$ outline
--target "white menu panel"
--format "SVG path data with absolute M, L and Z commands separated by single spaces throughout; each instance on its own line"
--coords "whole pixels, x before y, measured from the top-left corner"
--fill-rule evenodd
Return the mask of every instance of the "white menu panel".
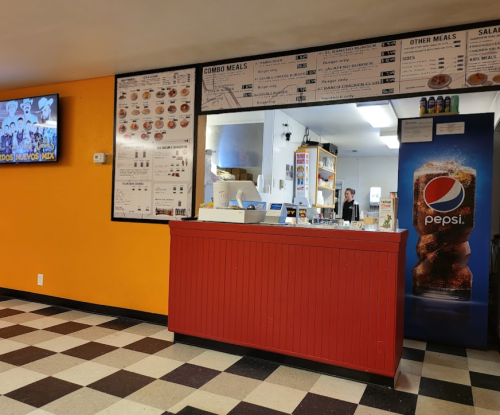
M 178 219 L 191 215 L 192 209 L 191 197 L 192 193 L 194 125 L 194 98 L 195 68 L 171 71 L 117 78 L 116 95 L 116 120 L 114 170 L 114 196 L 113 217 L 119 219 L 166 220 Z M 172 197 L 164 195 L 173 193 L 173 186 L 183 188 L 183 198 L 175 201 L 175 206 L 165 203 Z
M 233 109 L 249 107 L 253 107 L 253 62 L 242 62 L 240 63 L 226 64 L 203 68 L 202 89 L 202 111 L 209 111 L 221 109 Z
M 472 87 L 483 86 L 500 85 L 500 25 L 468 31 L 468 41 L 467 64 L 466 80 L 468 85 Z
M 451 89 L 463 87 L 465 82 L 465 72 L 467 45 L 467 32 L 461 31 L 406 39 L 402 40 L 400 93 L 409 93 Z
M 432 92 L 446 94 L 448 90 L 487 86 L 500 86 L 500 25 L 477 29 L 447 32 L 341 48 L 228 64 L 222 64 L 203 68 L 202 111 L 207 111 L 283 105 L 387 96 L 425 92 Z
M 274 58 L 256 61 L 254 64 L 254 81 L 253 106 L 262 106 L 314 102 L 316 95 L 316 53 L 308 53 Z
M 318 68 L 316 101 L 337 100 L 384 95 L 391 95 L 399 92 L 399 67 L 400 41 L 390 41 L 323 51 L 318 53 Z
M 143 214 L 147 216 L 151 214 L 152 209 L 151 198 L 151 182 L 121 181 L 117 181 L 115 184 L 115 201 L 114 214 L 118 217 L 132 217 L 136 218 Z

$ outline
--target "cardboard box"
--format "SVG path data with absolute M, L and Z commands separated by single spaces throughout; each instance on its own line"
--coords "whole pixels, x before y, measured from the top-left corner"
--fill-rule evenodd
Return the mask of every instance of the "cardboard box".
M 233 168 L 232 167 L 231 172 L 237 179 L 242 173 L 246 173 L 246 169 L 238 168 Z
M 396 231 L 397 225 L 398 198 L 391 198 L 381 197 L 379 204 L 379 214 L 378 227 L 379 231 L 385 231 L 392 232 Z
M 246 180 L 253 181 L 253 174 L 249 173 L 241 173 L 238 178 L 240 180 Z

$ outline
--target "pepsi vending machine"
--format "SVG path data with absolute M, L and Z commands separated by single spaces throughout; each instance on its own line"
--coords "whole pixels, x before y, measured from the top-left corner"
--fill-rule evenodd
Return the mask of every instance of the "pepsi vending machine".
M 406 261 L 405 336 L 426 341 L 445 343 L 485 349 L 487 342 L 489 260 L 489 249 L 491 210 L 494 115 L 489 113 L 399 120 L 398 135 L 400 140 L 398 189 L 399 197 L 399 226 L 409 230 Z

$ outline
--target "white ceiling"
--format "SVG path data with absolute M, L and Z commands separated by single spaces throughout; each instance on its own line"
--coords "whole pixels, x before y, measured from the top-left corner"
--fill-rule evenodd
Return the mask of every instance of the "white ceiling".
M 321 136 L 321 141 L 334 143 L 339 149 L 339 156 L 346 157 L 388 157 L 398 155 L 398 150 L 389 149 L 380 138 L 380 130 L 374 128 L 364 119 L 356 108 L 356 104 L 341 104 L 337 105 L 313 106 L 308 107 L 285 109 L 281 110 L 287 115 Z M 500 116 L 500 93 L 494 92 L 479 92 L 460 95 L 460 114 L 495 112 Z M 207 125 L 214 125 L 258 123 L 264 122 L 265 111 L 250 111 L 243 112 L 213 115 L 208 115 Z M 420 97 L 403 99 L 392 100 L 391 103 L 398 118 L 418 117 Z M 397 127 L 397 118 L 392 125 L 383 131 L 393 131 L 396 135 Z
M 362 117 L 360 112 L 356 108 L 356 104 L 351 104 L 329 105 L 325 106 L 297 108 L 283 110 L 287 115 L 321 136 L 322 142 L 331 142 L 338 146 L 339 152 L 339 156 L 346 157 L 387 156 L 393 156 L 397 155 L 397 150 L 391 150 L 379 139 L 379 129 L 375 129 Z M 397 130 L 397 119 L 392 129 Z
M 283 110 L 285 113 L 321 136 L 324 142 L 331 142 L 339 147 L 339 156 L 348 157 L 387 156 L 394 156 L 398 154 L 398 150 L 391 150 L 383 143 L 379 136 L 380 130 L 374 128 L 364 119 L 356 108 L 356 104 L 342 104 L 325 106 L 297 108 Z M 480 92 L 459 95 L 461 114 L 481 113 L 494 111 L 493 105 L 498 92 Z M 404 118 L 417 117 L 419 113 L 419 107 L 420 97 L 394 100 L 391 102 L 398 118 Z M 391 126 L 384 130 L 397 132 L 397 121 Z
M 379 2 L 371 0 L 272 0 L 188 0 L 184 1 L 150 0 L 43 0 L 0 0 L 1 19 L 0 30 L 0 49 L 1 53 L 0 90 L 109 75 L 120 73 L 203 62 L 333 43 L 500 18 L 500 8 L 497 0 L 424 0 L 416 1 L 386 0 Z

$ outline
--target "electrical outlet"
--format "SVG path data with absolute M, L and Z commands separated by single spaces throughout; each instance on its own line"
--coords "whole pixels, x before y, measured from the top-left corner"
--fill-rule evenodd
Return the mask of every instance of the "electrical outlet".
M 39 286 L 43 286 L 43 274 L 38 274 L 37 283 Z

